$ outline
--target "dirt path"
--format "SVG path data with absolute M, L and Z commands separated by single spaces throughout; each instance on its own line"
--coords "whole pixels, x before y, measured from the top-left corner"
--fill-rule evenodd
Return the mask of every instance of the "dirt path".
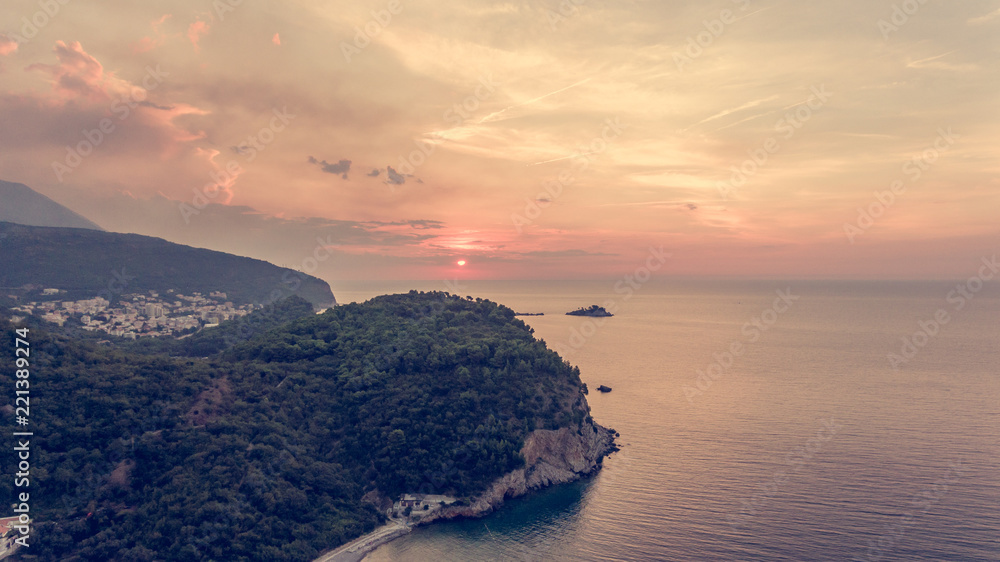
M 410 532 L 411 528 L 408 524 L 401 522 L 391 522 L 336 549 L 317 558 L 314 562 L 359 562 L 369 553 L 379 546 Z

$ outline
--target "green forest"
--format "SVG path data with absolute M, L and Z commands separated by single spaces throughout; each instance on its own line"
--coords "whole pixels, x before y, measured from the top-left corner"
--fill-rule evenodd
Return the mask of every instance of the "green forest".
M 244 318 L 181 340 L 100 342 L 33 325 L 28 339 L 31 347 L 32 513 L 32 547 L 18 551 L 16 560 L 306 560 L 376 527 L 384 518 L 373 503 L 407 492 L 446 493 L 467 501 L 500 475 L 525 464 L 519 453 L 526 435 L 535 428 L 576 427 L 589 416 L 578 371 L 547 348 L 511 310 L 491 302 L 439 293 L 411 292 L 333 308 L 317 316 L 303 300 L 289 299 Z M 14 390 L 14 326 L 1 317 L 5 338 L 5 379 Z M 0 496 L 14 498 L 13 478 L 0 479 Z M 14 455 L 0 455 L 5 474 L 13 474 Z

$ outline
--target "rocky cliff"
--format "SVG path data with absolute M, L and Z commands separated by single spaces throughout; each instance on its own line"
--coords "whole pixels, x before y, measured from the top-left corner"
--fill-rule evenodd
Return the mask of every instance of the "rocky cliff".
M 505 499 L 521 496 L 529 491 L 543 488 L 547 486 L 575 481 L 600 469 L 603 458 L 617 449 L 614 443 L 615 432 L 592 422 L 583 422 L 577 430 L 565 427 L 557 430 L 535 430 L 526 438 L 521 453 L 526 462 L 526 466 L 508 473 L 492 483 L 489 488 L 469 505 L 444 508 L 420 520 L 420 524 L 436 520 L 463 517 L 477 517 L 490 513 L 502 504 Z

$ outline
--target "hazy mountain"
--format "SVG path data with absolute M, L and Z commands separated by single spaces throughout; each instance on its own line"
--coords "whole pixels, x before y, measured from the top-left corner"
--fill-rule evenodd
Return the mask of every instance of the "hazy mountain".
M 112 298 L 121 294 L 174 290 L 184 294 L 218 291 L 227 293 L 228 299 L 236 304 L 271 303 L 296 294 L 318 308 L 325 308 L 337 303 L 329 285 L 321 279 L 260 260 L 172 243 L 161 239 L 141 235 L 113 233 L 87 229 L 39 227 L 0 222 L 0 287 L 15 288 L 27 285 L 66 290 L 69 297 L 88 298 L 99 295 Z
M 97 230 L 103 230 L 101 227 L 64 206 L 35 191 L 23 184 L 4 181 L 0 180 L 0 221 L 11 222 L 24 225 L 57 227 L 78 228 Z

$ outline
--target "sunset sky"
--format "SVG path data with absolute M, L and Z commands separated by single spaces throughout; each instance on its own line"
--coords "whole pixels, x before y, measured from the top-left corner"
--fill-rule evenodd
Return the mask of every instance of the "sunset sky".
M 807 2 L 787 0 L 650 1 L 548 0 L 521 2 L 400 0 L 351 2 L 240 0 L 156 1 L 4 0 L 0 20 L 0 179 L 25 183 L 112 231 L 135 232 L 300 267 L 320 244 L 333 252 L 314 274 L 326 279 L 617 278 L 643 264 L 651 246 L 673 254 L 662 276 L 845 277 L 870 278 L 969 277 L 1000 244 L 1000 0 Z M 879 216 L 859 220 L 859 207 Z

